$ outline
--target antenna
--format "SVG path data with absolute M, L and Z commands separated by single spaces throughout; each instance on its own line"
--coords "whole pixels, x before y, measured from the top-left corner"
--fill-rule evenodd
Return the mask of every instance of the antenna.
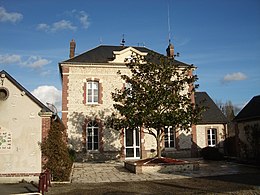
M 170 15 L 169 11 L 170 13 L 169 6 L 169 0 L 168 3 L 168 40 L 170 45 L 171 41 L 171 35 L 170 22 Z
M 124 35 L 123 33 L 122 38 L 120 45 L 123 46 L 125 45 L 125 42 Z

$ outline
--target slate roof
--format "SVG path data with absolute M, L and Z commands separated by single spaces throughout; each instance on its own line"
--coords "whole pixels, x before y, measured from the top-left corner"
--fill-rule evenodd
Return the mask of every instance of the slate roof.
M 205 106 L 207 110 L 202 113 L 202 118 L 200 122 L 197 124 L 220 124 L 227 123 L 227 119 L 220 109 L 218 107 L 206 92 L 195 92 L 195 103 L 200 106 Z
M 60 63 L 108 63 L 108 61 L 112 61 L 113 59 L 113 51 L 121 51 L 131 46 L 114 46 L 104 45 L 100 45 L 100 46 L 85 52 L 81 54 L 70 59 L 66 60 Z M 146 52 L 149 54 L 148 55 L 153 53 L 154 54 L 158 54 L 162 56 L 165 56 L 145 47 L 134 47 L 134 46 L 132 47 L 142 52 Z M 184 63 L 177 60 L 173 60 L 175 65 L 176 64 L 177 64 L 181 66 L 191 66 L 188 64 Z
M 260 95 L 256 96 L 254 96 L 248 103 L 237 115 L 234 119 L 234 121 L 241 121 L 250 120 L 259 119 L 260 117 Z
M 35 97 L 26 89 L 20 84 L 11 76 L 5 71 L 3 69 L 0 73 L 0 75 L 5 74 L 5 78 L 6 78 L 17 87 L 20 91 L 24 91 L 27 96 L 34 102 L 43 110 L 41 111 L 48 112 L 52 112 L 51 110 Z

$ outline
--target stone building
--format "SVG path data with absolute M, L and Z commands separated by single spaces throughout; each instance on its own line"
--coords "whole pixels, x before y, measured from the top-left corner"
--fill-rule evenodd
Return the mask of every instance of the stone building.
M 72 148 L 83 155 L 83 159 L 87 159 L 91 158 L 96 159 L 141 159 L 154 156 L 156 149 L 156 141 L 153 136 L 145 133 L 144 130 L 118 130 L 107 128 L 104 124 L 105 118 L 111 114 L 113 110 L 113 101 L 110 93 L 117 89 L 122 89 L 125 84 L 117 73 L 119 69 L 122 74 L 130 74 L 130 70 L 124 65 L 131 59 L 132 55 L 145 56 L 154 53 L 158 53 L 145 47 L 117 46 L 110 46 L 102 45 L 76 56 L 75 51 L 76 44 L 73 39 L 70 43 L 70 57 L 69 59 L 59 63 L 60 73 L 62 81 L 62 120 L 67 129 L 69 143 Z M 197 147 L 193 147 L 197 141 L 196 127 L 194 126 L 190 132 L 178 131 L 176 133 L 172 127 L 166 127 L 164 145 L 165 147 L 164 154 L 172 154 L 176 157 L 190 157 L 197 154 Z M 179 65 L 179 67 L 186 67 L 191 65 L 178 61 L 174 57 L 174 47 L 170 43 L 167 50 L 167 57 L 172 58 L 173 62 Z M 193 96 L 190 101 L 195 101 Z
M 227 119 L 225 116 L 214 102 L 206 92 L 195 92 L 195 103 L 201 106 L 203 106 L 207 109 L 202 113 L 202 117 L 198 124 L 197 124 L 194 132 L 196 136 L 196 143 L 197 149 L 198 151 L 203 148 L 208 146 L 213 147 L 218 147 L 222 153 L 223 151 L 224 153 L 224 142 L 227 137 Z
M 248 159 L 260 161 L 260 95 L 257 95 L 252 98 L 246 105 L 237 115 L 234 119 L 233 121 L 235 125 L 235 132 L 236 144 L 237 154 L 239 158 L 250 160 Z

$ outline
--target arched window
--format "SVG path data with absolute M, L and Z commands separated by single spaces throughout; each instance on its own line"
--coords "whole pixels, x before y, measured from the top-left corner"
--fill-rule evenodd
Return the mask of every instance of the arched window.
M 90 121 L 87 125 L 86 129 L 87 135 L 87 150 L 98 150 L 99 146 L 99 127 L 97 122 L 95 121 Z

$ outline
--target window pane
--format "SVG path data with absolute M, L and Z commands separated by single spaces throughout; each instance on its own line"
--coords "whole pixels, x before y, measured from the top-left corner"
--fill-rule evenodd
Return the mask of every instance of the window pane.
M 141 145 L 138 143 L 140 142 L 139 135 L 139 129 L 136 129 L 136 146 L 137 146 Z
M 92 85 L 93 90 L 94 89 L 98 89 L 98 82 L 93 82 Z
M 174 147 L 174 141 L 170 141 L 170 147 Z
M 94 135 L 97 136 L 98 134 L 98 129 L 96 128 L 94 128 Z
M 126 129 L 126 146 L 133 146 L 133 130 L 129 129 Z
M 136 157 L 140 157 L 140 149 L 138 148 L 136 148 Z
M 97 103 L 98 101 L 98 96 L 94 96 L 94 101 L 93 102 Z
M 168 148 L 169 146 L 168 142 L 165 142 L 165 147 Z
M 92 96 L 88 96 L 88 101 L 89 103 L 92 102 Z
M 88 150 L 92 150 L 92 143 L 88 143 Z
M 94 142 L 98 142 L 98 136 L 94 136 Z
M 88 82 L 87 84 L 87 88 L 90 89 L 92 89 L 92 82 Z
M 98 148 L 98 143 L 94 143 L 94 150 L 97 150 Z
M 126 148 L 126 157 L 134 157 L 134 149 L 132 148 Z
M 98 90 L 94 90 L 94 96 L 98 96 Z

